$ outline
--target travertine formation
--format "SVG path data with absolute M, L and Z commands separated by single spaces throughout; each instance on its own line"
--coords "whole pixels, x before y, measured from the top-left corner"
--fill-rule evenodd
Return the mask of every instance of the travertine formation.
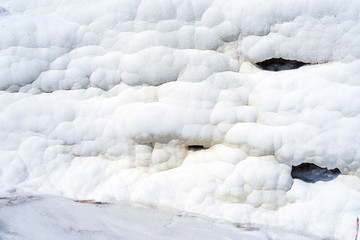
M 181 209 L 245 224 L 264 225 L 305 232 L 323 238 L 350 239 L 355 233 L 354 224 L 360 209 L 360 6 L 357 0 L 333 1 L 320 0 L 220 1 L 167 0 L 75 1 L 66 0 L 22 1 L 3 0 L 0 9 L 0 190 L 5 191 L 21 191 L 54 194 L 83 199 L 118 199 Z M 331 169 L 338 168 L 342 175 L 330 181 L 311 183 L 291 179 L 291 168 L 302 163 L 311 163 Z M 261 69 L 255 64 L 265 60 L 282 58 L 310 64 L 297 69 L 274 72 Z

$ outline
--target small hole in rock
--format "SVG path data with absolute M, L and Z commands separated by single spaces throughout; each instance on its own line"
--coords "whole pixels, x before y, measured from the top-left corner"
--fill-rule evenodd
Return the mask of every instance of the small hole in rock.
M 186 147 L 188 148 L 187 149 L 190 151 L 197 151 L 209 149 L 207 148 L 202 145 L 190 145 Z
M 300 179 L 306 182 L 315 183 L 313 182 L 322 181 L 329 181 L 335 179 L 338 175 L 342 174 L 338 168 L 332 169 L 322 168 L 312 163 L 303 163 L 297 166 L 292 166 L 291 176 L 295 179 Z
M 279 58 L 273 58 L 261 62 L 255 63 L 257 64 L 255 65 L 264 70 L 274 71 L 278 71 L 295 69 L 299 68 L 305 65 L 309 65 L 309 63 L 306 63 L 295 60 L 290 60 Z

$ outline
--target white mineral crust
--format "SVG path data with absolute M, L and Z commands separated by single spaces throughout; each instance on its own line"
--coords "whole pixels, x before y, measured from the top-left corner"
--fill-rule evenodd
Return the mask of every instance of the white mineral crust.
M 237 223 L 271 227 L 304 233 L 322 239 L 353 239 L 356 234 L 356 219 L 360 212 L 360 3 L 356 0 L 225 0 L 76 0 L 31 0 L 25 1 L 1 0 L 0 5 L 0 191 L 59 195 L 74 199 L 117 200 L 178 209 Z M 338 168 L 342 174 L 333 180 L 308 183 L 291 177 L 291 167 L 303 163 L 311 163 L 331 169 Z M 261 70 L 254 64 L 272 58 L 295 60 L 311 64 L 298 69 L 276 72 Z

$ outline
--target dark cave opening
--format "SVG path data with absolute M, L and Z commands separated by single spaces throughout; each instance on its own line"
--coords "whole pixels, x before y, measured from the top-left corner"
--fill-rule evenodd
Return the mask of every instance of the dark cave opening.
M 305 65 L 309 65 L 309 63 L 305 63 L 300 61 L 294 60 L 289 60 L 281 58 L 273 58 L 261 62 L 255 63 L 257 64 L 255 65 L 264 70 L 273 71 L 279 71 L 288 70 L 297 69 Z
M 208 148 L 202 145 L 188 145 L 187 148 L 189 151 L 197 151 L 204 150 L 208 149 Z
M 291 176 L 295 179 L 299 179 L 304 181 L 306 182 L 313 183 L 319 181 L 330 181 L 334 179 L 339 175 L 341 174 L 340 170 L 338 168 L 332 169 L 323 168 L 316 165 L 312 163 L 303 163 L 297 166 L 292 166 Z

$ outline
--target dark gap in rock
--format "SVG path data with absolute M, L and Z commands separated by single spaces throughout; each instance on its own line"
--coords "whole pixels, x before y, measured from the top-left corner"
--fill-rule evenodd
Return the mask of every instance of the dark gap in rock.
M 313 182 L 322 181 L 329 181 L 335 179 L 338 175 L 342 174 L 338 168 L 332 169 L 322 168 L 312 163 L 303 163 L 297 166 L 292 166 L 291 176 L 295 179 L 300 179 L 306 182 L 315 183 Z
M 264 70 L 275 71 L 290 70 L 299 68 L 305 65 L 309 65 L 309 63 L 306 63 L 295 60 L 289 60 L 281 58 L 273 58 L 261 62 L 255 63 L 257 64 L 255 65 Z
M 202 146 L 204 145 L 188 145 L 187 148 L 188 150 L 192 151 L 196 151 L 205 150 L 209 148 Z

